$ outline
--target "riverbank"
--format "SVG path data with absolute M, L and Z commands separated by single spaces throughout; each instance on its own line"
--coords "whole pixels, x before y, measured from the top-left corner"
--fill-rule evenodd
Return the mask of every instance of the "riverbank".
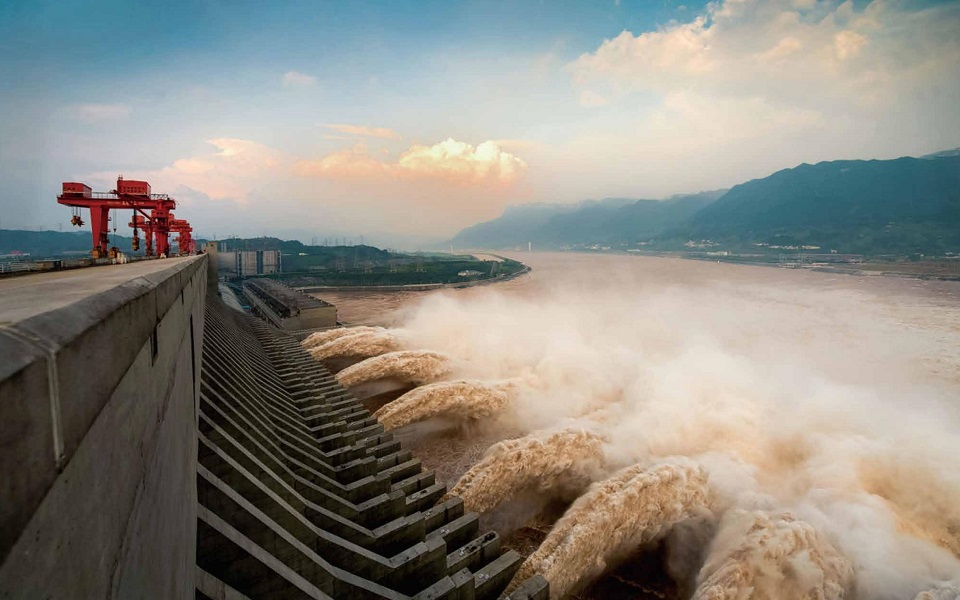
M 776 263 L 768 261 L 754 261 L 717 258 L 705 258 L 686 256 L 674 256 L 680 258 L 712 262 L 714 261 L 735 264 L 805 270 L 816 272 L 857 276 L 878 277 L 876 276 L 924 280 L 949 281 L 960 281 L 960 261 L 879 262 L 847 263 L 838 264 L 818 263 L 801 264 L 795 263 Z
M 328 292 L 348 292 L 352 291 L 381 292 L 396 292 L 429 291 L 443 289 L 462 289 L 505 282 L 518 278 L 528 273 L 533 269 L 524 264 L 520 270 L 516 272 L 491 278 L 460 282 L 394 285 L 346 286 L 312 286 L 294 287 L 299 291 L 310 294 Z
M 960 281 L 960 259 L 908 261 L 891 261 L 865 260 L 861 262 L 811 262 L 764 260 L 755 257 L 731 254 L 727 255 L 694 254 L 685 252 L 627 251 L 587 252 L 573 250 L 572 253 L 583 254 L 609 254 L 663 258 L 676 258 L 688 260 L 752 266 L 772 267 L 784 269 L 798 269 L 826 273 L 873 277 L 877 276 L 924 280 L 949 281 Z

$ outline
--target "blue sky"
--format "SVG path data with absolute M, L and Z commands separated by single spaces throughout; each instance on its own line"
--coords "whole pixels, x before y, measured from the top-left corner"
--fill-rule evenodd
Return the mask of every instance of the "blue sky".
M 728 0 L 712 4 L 668 1 L 574 2 L 99 2 L 7 0 L 0 9 L 0 227 L 53 228 L 70 217 L 54 200 L 60 180 L 79 179 L 108 190 L 117 173 L 146 179 L 181 200 L 180 215 L 193 221 L 201 235 L 326 235 L 388 232 L 440 238 L 476 221 L 494 217 L 508 204 L 541 201 L 565 202 L 608 196 L 651 197 L 723 187 L 799 163 L 840 158 L 883 158 L 960 146 L 957 106 L 960 98 L 960 7 L 957 2 L 837 2 L 806 0 Z

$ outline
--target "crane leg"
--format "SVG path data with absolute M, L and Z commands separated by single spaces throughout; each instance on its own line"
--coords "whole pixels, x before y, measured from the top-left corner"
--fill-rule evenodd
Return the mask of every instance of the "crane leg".
M 109 208 L 91 207 L 91 224 L 94 245 L 92 251 L 93 258 L 103 258 L 107 256 L 109 243 L 108 228 L 108 220 Z

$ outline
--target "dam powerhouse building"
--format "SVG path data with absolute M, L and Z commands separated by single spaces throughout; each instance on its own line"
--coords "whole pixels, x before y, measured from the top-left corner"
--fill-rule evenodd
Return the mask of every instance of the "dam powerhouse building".
M 522 561 L 517 552 L 501 550 L 498 533 L 480 531 L 477 514 L 465 512 L 460 498 L 442 499 L 447 488 L 380 425 L 299 343 L 317 319 L 326 324 L 332 307 L 302 301 L 268 284 L 243 291 L 261 300 L 258 312 L 277 314 L 280 322 L 254 317 L 221 300 L 216 283 L 216 257 L 208 254 L 0 279 L 0 598 L 113 598 L 212 599 L 275 598 L 492 599 L 500 597 Z M 509 594 L 512 599 L 548 597 L 547 582 L 537 575 Z

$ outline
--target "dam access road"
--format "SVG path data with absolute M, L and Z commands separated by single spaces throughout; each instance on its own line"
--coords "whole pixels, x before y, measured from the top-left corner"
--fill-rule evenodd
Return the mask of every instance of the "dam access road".
M 321 366 L 300 347 L 299 338 L 226 306 L 219 298 L 207 255 L 9 278 L 0 285 L 0 598 L 486 598 L 497 598 L 522 562 L 516 552 L 501 550 L 497 532 L 480 532 L 478 515 L 466 512 L 458 497 L 439 502 L 446 489 Z M 536 575 L 512 594 L 512 598 L 547 598 L 547 581 Z

